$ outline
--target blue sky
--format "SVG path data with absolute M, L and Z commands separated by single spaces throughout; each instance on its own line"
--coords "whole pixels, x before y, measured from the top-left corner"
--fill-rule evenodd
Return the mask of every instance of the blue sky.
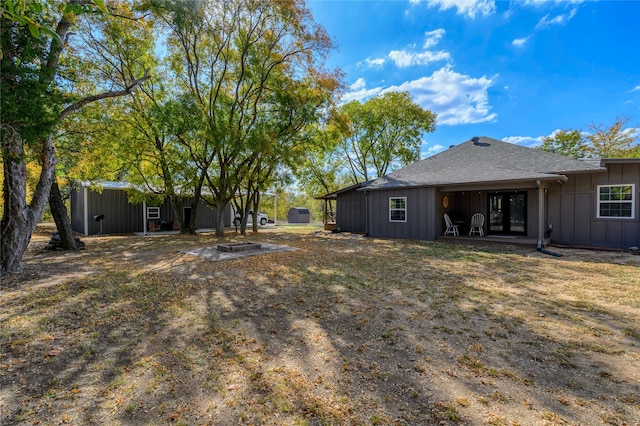
M 318 23 L 324 26 L 337 47 L 326 63 L 326 67 L 343 69 L 349 89 L 342 100 L 363 100 L 389 90 L 407 90 L 422 107 L 438 113 L 436 132 L 425 135 L 422 153 L 425 157 L 476 136 L 487 136 L 532 147 L 558 129 L 578 129 L 586 131 L 589 124 L 609 126 L 618 116 L 630 118 L 629 126 L 640 127 L 640 1 L 527 0 L 511 1 L 477 0 L 348 1 L 309 0 L 307 4 Z

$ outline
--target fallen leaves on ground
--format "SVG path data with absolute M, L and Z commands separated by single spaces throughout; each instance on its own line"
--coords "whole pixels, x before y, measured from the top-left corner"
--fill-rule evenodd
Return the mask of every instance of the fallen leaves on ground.
M 308 424 L 384 425 L 447 424 L 640 424 L 640 259 L 627 254 L 566 250 L 564 258 L 550 258 L 530 249 L 509 246 L 471 247 L 422 242 L 372 239 L 317 232 L 282 232 L 277 230 L 248 235 L 251 241 L 293 246 L 301 250 L 213 262 L 179 252 L 193 248 L 213 246 L 222 241 L 210 235 L 153 237 L 117 236 L 86 238 L 87 250 L 77 253 L 41 252 L 47 237 L 35 238 L 24 261 L 25 273 L 5 280 L 0 294 L 0 424 L 7 424 Z M 224 241 L 244 241 L 233 232 Z

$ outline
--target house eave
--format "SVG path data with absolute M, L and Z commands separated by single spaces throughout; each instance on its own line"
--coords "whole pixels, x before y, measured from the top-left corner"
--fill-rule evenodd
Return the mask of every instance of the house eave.
M 537 181 L 552 182 L 556 182 L 562 184 L 567 182 L 568 178 L 564 175 L 556 175 L 552 176 L 541 176 L 522 179 L 489 180 L 478 182 L 451 182 L 403 185 L 376 187 L 370 187 L 357 189 L 357 191 L 374 191 L 397 190 L 408 189 L 431 188 L 438 188 L 451 191 L 466 190 L 472 190 L 495 189 L 501 187 L 512 189 L 533 189 L 537 188 Z

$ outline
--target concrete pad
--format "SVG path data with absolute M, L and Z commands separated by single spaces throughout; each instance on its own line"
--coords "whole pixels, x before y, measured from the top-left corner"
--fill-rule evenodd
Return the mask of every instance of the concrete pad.
M 273 253 L 299 250 L 298 248 L 264 243 L 260 243 L 262 248 L 258 249 L 240 252 L 222 252 L 217 250 L 217 246 L 200 248 L 191 250 L 184 250 L 180 253 L 201 257 L 211 261 L 218 261 L 234 259 L 250 256 Z

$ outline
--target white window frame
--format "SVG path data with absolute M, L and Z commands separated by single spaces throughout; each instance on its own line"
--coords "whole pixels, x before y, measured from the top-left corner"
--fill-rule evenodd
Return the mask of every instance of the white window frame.
M 389 197 L 389 221 L 392 222 L 407 222 L 407 197 Z M 402 220 L 392 219 L 392 212 L 397 212 L 395 211 L 400 211 L 404 212 L 404 219 Z M 392 200 L 402 200 L 402 202 L 404 206 L 403 208 L 394 208 L 392 202 Z
M 618 219 L 623 220 L 636 219 L 635 210 L 636 199 L 635 188 L 635 184 L 607 184 L 605 185 L 597 185 L 596 194 L 597 200 L 596 213 L 596 217 L 599 219 L 616 220 Z M 605 187 L 609 188 L 616 187 L 631 187 L 631 200 L 601 200 L 600 195 L 600 190 Z M 601 216 L 600 210 L 601 203 L 606 203 L 631 204 L 631 216 Z
M 147 219 L 160 219 L 160 207 L 147 207 Z

